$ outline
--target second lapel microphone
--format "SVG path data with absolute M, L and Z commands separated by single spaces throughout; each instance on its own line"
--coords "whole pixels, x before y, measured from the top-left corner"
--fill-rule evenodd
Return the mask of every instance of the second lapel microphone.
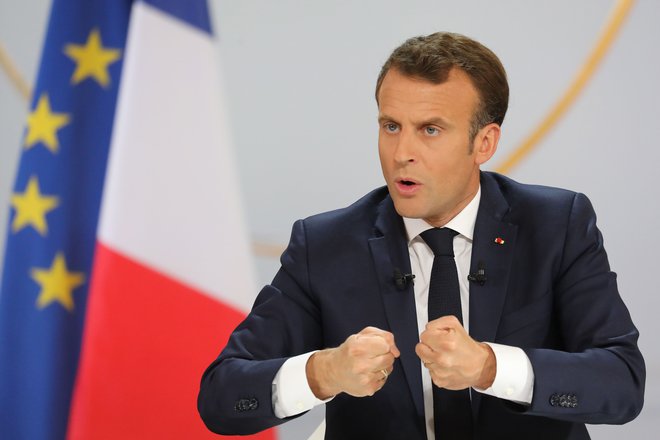
M 467 279 L 471 282 L 475 282 L 482 286 L 484 285 L 487 280 L 487 275 L 486 277 L 484 265 L 482 261 L 479 261 L 477 267 L 478 265 L 477 272 L 475 273 L 469 273 Z

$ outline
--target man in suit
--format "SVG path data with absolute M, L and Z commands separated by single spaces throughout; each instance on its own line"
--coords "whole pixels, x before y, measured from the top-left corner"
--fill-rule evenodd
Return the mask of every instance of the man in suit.
M 458 34 L 439 33 L 410 39 L 394 51 L 381 70 L 376 90 L 379 113 L 379 156 L 387 186 L 371 192 L 351 206 L 296 222 L 278 274 L 260 293 L 250 314 L 232 335 L 225 349 L 204 373 L 197 407 L 208 428 L 222 434 L 247 434 L 275 426 L 320 404 L 326 404 L 326 439 L 589 439 L 584 423 L 624 423 L 636 417 L 643 404 L 645 366 L 637 345 L 638 333 L 618 293 L 615 274 L 611 272 L 592 206 L 584 195 L 553 188 L 525 185 L 479 168 L 495 154 L 508 101 L 508 83 L 499 59 L 480 43 Z

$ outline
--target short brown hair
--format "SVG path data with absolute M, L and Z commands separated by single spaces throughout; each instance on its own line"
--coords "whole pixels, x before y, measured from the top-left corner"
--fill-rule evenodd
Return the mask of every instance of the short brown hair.
M 459 68 L 468 75 L 477 91 L 480 99 L 479 105 L 472 118 L 470 129 L 470 139 L 473 140 L 480 128 L 490 123 L 502 124 L 508 107 L 509 89 L 505 70 L 497 56 L 489 49 L 478 42 L 460 34 L 444 32 L 440 32 L 429 35 L 410 38 L 394 50 L 381 69 L 376 86 L 376 101 L 384 78 L 388 71 L 393 68 L 407 76 L 426 80 L 435 84 L 440 84 L 447 80 L 451 68 Z

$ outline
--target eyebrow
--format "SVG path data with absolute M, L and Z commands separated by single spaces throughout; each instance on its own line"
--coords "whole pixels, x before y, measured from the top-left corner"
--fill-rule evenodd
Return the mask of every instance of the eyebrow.
M 416 125 L 422 126 L 433 125 L 438 125 L 444 127 L 451 127 L 454 125 L 447 120 L 441 117 L 432 117 L 431 119 L 423 120 Z M 379 114 L 378 120 L 379 124 L 381 124 L 386 121 L 397 122 L 396 119 L 386 114 Z
M 420 125 L 424 126 L 429 125 L 437 125 L 445 127 L 449 127 L 454 125 L 449 122 L 449 121 L 441 117 L 437 117 L 422 121 Z
M 378 119 L 379 124 L 384 122 L 385 121 L 395 121 L 394 118 L 391 117 L 385 114 L 379 114 Z

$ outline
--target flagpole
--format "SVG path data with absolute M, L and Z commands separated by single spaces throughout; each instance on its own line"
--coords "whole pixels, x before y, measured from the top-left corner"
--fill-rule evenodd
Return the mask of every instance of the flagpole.
M 0 43 L 0 66 L 6 73 L 10 81 L 26 101 L 30 101 L 31 93 L 30 87 L 20 73 L 15 64 L 5 49 L 1 41 Z

